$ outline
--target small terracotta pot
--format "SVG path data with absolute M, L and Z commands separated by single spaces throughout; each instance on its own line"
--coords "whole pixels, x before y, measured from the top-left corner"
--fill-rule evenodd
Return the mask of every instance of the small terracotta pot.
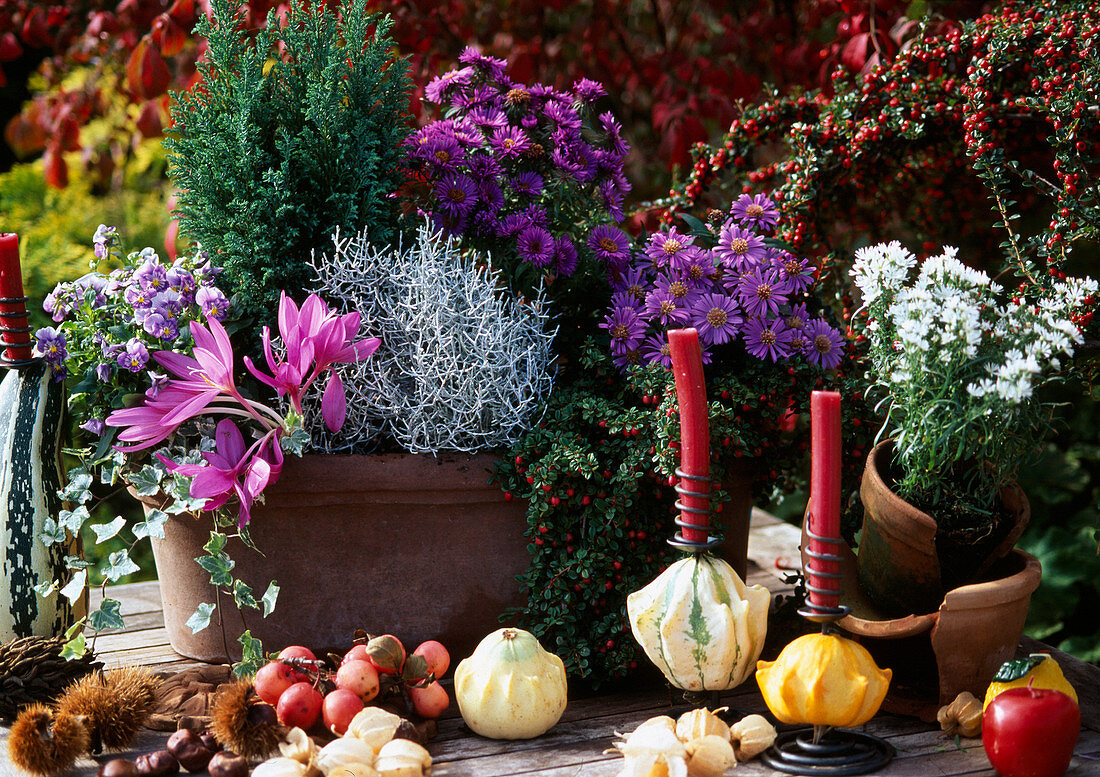
M 897 496 L 891 489 L 892 479 L 887 475 L 893 451 L 893 441 L 887 440 L 875 446 L 867 459 L 860 490 L 865 516 L 860 536 L 857 567 L 860 586 L 877 607 L 892 616 L 931 612 L 938 607 L 948 589 L 979 580 L 997 560 L 1003 558 L 1011 551 L 1031 517 L 1029 503 L 1022 490 L 1015 486 L 1005 487 L 1000 496 L 1008 516 L 998 529 L 1002 535 L 990 546 L 985 546 L 970 561 L 968 574 L 946 575 L 937 544 L 937 524 L 935 519 Z
M 165 524 L 165 540 L 152 542 L 171 646 L 182 655 L 204 661 L 221 661 L 240 658 L 239 636 L 246 627 L 272 651 L 293 643 L 340 650 L 350 647 L 354 629 L 398 635 L 410 650 L 423 640 L 439 639 L 457 659 L 468 654 L 484 636 L 499 627 L 502 611 L 527 601 L 515 577 L 527 570 L 525 503 L 506 500 L 498 487 L 489 483 L 489 471 L 496 457 L 488 454 L 427 456 L 396 454 L 375 456 L 313 455 L 288 459 L 278 483 L 265 492 L 265 503 L 254 508 L 249 529 L 259 553 L 233 541 L 228 549 L 236 565 L 232 573 L 249 584 L 258 598 L 273 578 L 281 586 L 275 611 L 265 620 L 257 610 L 246 610 L 244 618 L 223 594 L 212 626 L 195 634 L 185 624 L 200 602 L 217 602 L 209 577 L 195 562 L 209 538 L 210 521 L 175 516 Z

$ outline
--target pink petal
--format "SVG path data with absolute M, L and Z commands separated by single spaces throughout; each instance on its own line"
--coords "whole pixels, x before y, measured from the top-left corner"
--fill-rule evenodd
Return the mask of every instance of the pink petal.
M 331 371 L 330 378 L 323 394 L 322 403 L 322 414 L 326 427 L 333 432 L 338 432 L 343 425 L 346 417 L 346 396 L 340 377 L 335 371 Z
M 298 332 L 299 311 L 293 300 L 285 292 L 281 292 L 278 319 L 278 325 L 281 336 L 288 349 L 292 347 L 297 349 L 300 339 Z
M 198 362 L 194 359 L 188 356 L 169 351 L 158 351 L 153 354 L 154 359 L 169 371 L 179 377 L 186 379 L 192 378 L 193 372 L 199 368 Z
M 368 338 L 355 342 L 351 347 L 354 351 L 354 362 L 361 361 L 371 355 L 377 350 L 381 343 L 380 338 Z
M 298 326 L 299 330 L 307 335 L 315 335 L 327 314 L 327 307 L 321 298 L 315 294 L 310 294 L 302 305 Z
M 250 497 L 254 498 L 261 494 L 269 483 L 271 474 L 271 468 L 267 461 L 262 458 L 257 456 L 251 460 L 245 472 L 245 476 L 243 480 L 243 484 L 245 491 Z
M 257 369 L 248 355 L 243 358 L 246 367 L 255 378 L 265 384 L 273 388 L 278 388 L 276 382 L 271 378 Z
M 235 472 L 222 470 L 213 467 L 204 467 L 202 471 L 193 477 L 190 487 L 190 495 L 194 498 L 212 498 L 233 490 L 235 482 Z
M 340 320 L 343 327 L 345 340 L 350 341 L 354 339 L 358 334 L 361 323 L 361 317 L 359 312 L 353 311 L 342 316 Z
M 225 418 L 218 422 L 215 434 L 216 445 L 218 452 L 235 465 L 240 462 L 246 451 L 246 447 L 243 436 L 238 427 L 231 419 Z
M 167 425 L 173 425 L 177 426 L 197 415 L 213 401 L 221 391 L 217 389 L 211 389 L 197 395 L 192 399 L 180 405 L 173 411 L 169 413 L 162 419 L 161 423 Z
M 228 502 L 230 494 L 226 493 L 208 500 L 204 505 L 202 509 L 209 512 L 217 509 Z
M 225 367 L 229 375 L 233 374 L 234 355 L 233 348 L 228 335 L 223 325 L 216 319 L 210 319 L 209 325 L 215 344 L 213 351 L 218 356 L 219 360 Z

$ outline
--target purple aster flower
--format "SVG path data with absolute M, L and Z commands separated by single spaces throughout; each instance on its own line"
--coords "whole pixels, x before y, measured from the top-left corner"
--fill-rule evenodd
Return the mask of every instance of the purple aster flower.
M 809 324 L 810 318 L 806 307 L 802 304 L 798 304 L 793 306 L 789 312 L 783 316 L 784 323 L 788 329 L 795 330 L 802 330 Z
M 791 338 L 791 333 L 779 319 L 752 318 L 744 326 L 743 333 L 746 349 L 750 354 L 761 359 L 769 358 L 775 362 L 790 355 L 789 345 Z
M 640 314 L 644 314 L 644 296 L 640 300 L 633 294 L 627 291 L 614 291 L 611 296 L 610 305 L 611 308 L 622 307 L 634 307 Z
M 541 226 L 532 224 L 523 229 L 517 240 L 517 247 L 522 258 L 538 267 L 547 267 L 554 258 L 554 239 L 550 232 Z
M 50 327 L 39 328 L 35 333 L 36 342 L 35 349 L 48 363 L 56 367 L 60 365 L 68 356 L 66 344 L 66 337 L 63 331 Z
M 504 60 L 485 55 L 472 46 L 468 45 L 459 56 L 459 63 L 472 68 L 488 80 L 495 81 L 502 79 L 505 72 L 506 64 Z
M 814 285 L 814 270 L 805 259 L 800 259 L 787 252 L 781 252 L 780 256 L 772 260 L 773 265 L 776 269 L 780 278 L 785 281 L 792 294 L 796 294 Z
M 788 289 L 786 284 L 769 271 L 762 272 L 758 269 L 743 276 L 738 284 L 737 292 L 744 310 L 750 316 L 761 316 L 777 314 L 780 306 L 787 303 Z
M 714 275 L 717 271 L 710 252 L 706 251 L 695 245 L 691 245 L 676 254 L 672 259 L 671 268 L 680 277 L 697 287 L 704 284 L 707 278 Z
M 623 190 L 612 181 L 606 180 L 601 180 L 597 186 L 599 194 L 612 219 L 617 222 L 622 221 L 624 217 L 623 204 L 625 198 Z
M 492 155 L 485 153 L 478 153 L 470 156 L 467 162 L 467 174 L 475 180 L 496 179 L 502 178 L 503 170 L 499 162 Z
M 619 157 L 620 161 L 628 154 L 630 147 L 628 143 L 622 138 L 622 127 L 611 112 L 600 113 L 599 119 L 606 133 L 606 139 L 607 147 L 613 151 L 615 155 Z
M 646 254 L 658 268 L 665 268 L 670 267 L 674 258 L 694 243 L 694 237 L 680 234 L 674 226 L 667 232 L 658 232 L 652 235 L 644 250 Z
M 443 104 L 447 99 L 448 95 L 457 88 L 470 82 L 474 74 L 473 68 L 465 67 L 460 69 L 453 70 L 443 74 L 432 80 L 425 89 L 425 98 L 436 104 Z
M 807 360 L 825 369 L 833 369 L 840 365 L 843 358 L 843 338 L 841 333 L 822 319 L 816 319 L 810 322 L 806 333 L 810 346 L 806 351 Z
M 615 365 L 625 372 L 644 364 L 644 358 L 639 348 L 624 349 L 617 353 L 613 353 L 613 361 Z
M 557 127 L 565 128 L 571 130 L 579 131 L 582 125 L 581 118 L 571 106 L 567 106 L 557 102 L 551 102 L 546 105 L 544 111 L 547 119 Z
M 519 127 L 509 126 L 495 129 L 493 133 L 491 143 L 494 149 L 503 156 L 512 158 L 516 157 L 531 145 L 527 136 Z
M 504 195 L 500 185 L 495 179 L 489 178 L 477 179 L 476 192 L 478 200 L 483 204 L 490 214 L 495 214 L 504 206 Z M 495 234 L 495 226 L 488 230 L 485 234 Z
M 140 341 L 135 338 L 131 338 L 126 344 L 124 352 L 118 354 L 117 361 L 119 366 L 132 372 L 137 372 L 143 370 L 149 359 L 149 354 L 145 345 Z
M 195 301 L 201 308 L 203 315 L 220 321 L 229 313 L 229 302 L 221 290 L 211 286 L 203 286 L 196 294 Z
M 582 183 L 586 183 L 582 179 L 585 173 L 584 161 L 576 155 L 570 145 L 560 145 L 551 152 L 551 161 L 558 170 Z
M 667 291 L 682 307 L 690 308 L 694 303 L 700 292 L 682 279 L 675 277 L 659 276 L 656 284 L 656 288 L 661 291 Z
M 511 184 L 513 191 L 519 194 L 531 197 L 538 195 L 542 192 L 544 183 L 543 178 L 537 173 L 531 171 L 527 171 L 514 176 L 511 180 Z
M 453 136 L 463 149 L 468 149 L 484 148 L 485 143 L 485 138 L 478 126 L 467 118 L 463 118 L 455 122 L 452 129 Z
M 97 364 L 94 370 L 97 380 L 103 383 L 109 382 L 114 371 L 115 363 L 112 356 L 112 361 Z
M 519 212 L 528 220 L 529 224 L 548 228 L 549 220 L 546 210 L 540 205 L 536 203 L 532 203 Z
M 98 418 L 93 418 L 78 426 L 82 429 L 98 436 L 102 436 L 103 432 L 105 428 L 105 424 L 103 420 Z
M 778 221 L 779 211 L 775 204 L 764 193 L 753 196 L 742 194 L 730 208 L 730 215 L 743 225 L 751 228 L 769 232 L 774 228 Z
M 700 296 L 691 309 L 691 324 L 697 329 L 701 340 L 712 345 L 725 343 L 735 339 L 743 321 L 736 302 L 733 298 L 722 294 L 706 293 Z
M 613 354 L 620 354 L 630 350 L 637 349 L 640 344 L 646 328 L 646 323 L 635 308 L 631 307 L 614 308 L 598 326 L 607 330 L 611 339 L 611 350 Z
M 643 271 L 637 268 L 628 268 L 621 273 L 618 280 L 613 284 L 613 288 L 618 292 L 627 293 L 636 300 L 639 304 L 644 303 L 647 289 L 646 277 Z
M 582 102 L 591 102 L 607 94 L 603 86 L 598 82 L 586 78 L 582 78 L 573 85 L 573 91 L 577 98 Z
M 528 112 L 520 119 L 520 123 L 523 128 L 529 130 L 535 129 L 539 123 L 539 117 L 533 112 Z
M 469 121 L 484 131 L 488 132 L 508 125 L 508 119 L 504 112 L 497 108 L 490 106 L 484 106 L 473 109 L 468 116 Z
M 575 272 L 578 262 L 578 255 L 577 250 L 571 239 L 565 234 L 554 239 L 554 247 L 553 268 L 561 277 L 569 277 Z
M 497 232 L 502 237 L 513 237 L 517 235 L 530 224 L 530 220 L 524 213 L 512 213 L 505 216 L 499 223 Z
M 762 238 L 750 231 L 745 230 L 727 220 L 720 230 L 718 241 L 713 250 L 726 267 L 732 268 L 750 267 L 764 259 L 766 248 Z
M 685 297 L 678 296 L 666 288 L 659 288 L 647 294 L 645 302 L 645 313 L 652 320 L 659 322 L 661 326 L 668 327 L 682 326 L 690 320 L 690 313 Z
M 657 332 L 646 338 L 642 345 L 641 350 L 642 356 L 648 364 L 659 364 L 667 369 L 671 369 L 671 355 L 666 333 L 661 332 Z
M 415 157 L 423 159 L 429 163 L 436 174 L 441 174 L 452 171 L 458 166 L 465 157 L 465 152 L 457 139 L 448 135 L 435 135 L 415 148 Z
M 791 355 L 805 356 L 810 346 L 809 342 L 806 338 L 807 328 L 801 329 L 788 329 L 791 337 L 788 347 Z
M 623 231 L 612 225 L 599 225 L 592 230 L 587 239 L 586 243 L 599 259 L 613 266 L 624 266 L 630 260 L 630 239 Z
M 476 188 L 473 180 L 466 175 L 451 172 L 435 186 L 435 194 L 439 201 L 439 207 L 446 216 L 453 218 L 460 218 L 469 214 L 477 203 Z
M 151 401 L 156 400 L 162 390 L 168 383 L 169 379 L 167 374 L 158 373 L 153 371 L 146 371 L 150 381 L 150 386 L 145 392 L 145 397 Z

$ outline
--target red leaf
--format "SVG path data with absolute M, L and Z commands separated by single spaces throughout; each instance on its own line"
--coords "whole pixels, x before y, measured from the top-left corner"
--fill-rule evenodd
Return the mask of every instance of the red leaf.
M 86 29 L 86 34 L 93 39 L 98 39 L 113 34 L 118 28 L 117 18 L 112 14 L 108 12 L 98 12 L 93 14 L 89 23 Z
M 189 29 L 194 26 L 195 21 L 194 0 L 175 0 L 168 12 L 174 21 L 184 28 Z
M 8 144 L 19 157 L 24 157 L 42 150 L 45 146 L 46 136 L 32 116 L 24 112 L 13 117 L 8 123 L 5 129 L 4 136 Z
M 63 189 L 67 186 L 69 181 L 68 168 L 61 151 L 52 144 L 44 151 L 43 160 L 46 184 L 58 189 Z
M 184 29 L 167 14 L 161 14 L 154 22 L 152 31 L 153 41 L 159 46 L 162 56 L 171 57 L 181 52 L 189 39 Z
M 148 138 L 157 137 L 163 134 L 161 115 L 156 102 L 152 101 L 145 103 L 142 107 L 136 122 L 136 126 L 143 137 Z
M 9 31 L 0 35 L 0 62 L 15 60 L 21 56 L 23 52 L 23 48 L 14 34 Z
M 22 39 L 30 48 L 42 48 L 50 45 L 50 37 L 47 19 L 47 13 L 45 9 L 36 7 L 29 10 L 25 18 L 22 33 Z
M 871 50 L 871 33 L 861 33 L 852 37 L 850 41 L 845 45 L 841 55 L 841 62 L 852 71 L 860 71 L 866 63 Z
M 151 99 L 165 93 L 170 82 L 170 74 L 165 62 L 147 35 L 141 39 L 132 52 L 126 67 L 128 83 L 132 92 L 147 99 Z

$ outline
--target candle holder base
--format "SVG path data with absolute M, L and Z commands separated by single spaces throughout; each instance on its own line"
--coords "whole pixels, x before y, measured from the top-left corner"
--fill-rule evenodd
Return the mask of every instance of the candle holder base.
M 667 543 L 671 546 L 688 553 L 705 553 L 722 544 L 723 540 L 722 534 L 713 530 L 709 523 L 709 509 L 686 506 L 679 498 L 675 504 L 680 514 L 673 520 L 680 529 Z M 679 481 L 674 487 L 678 495 L 695 497 L 704 500 L 710 500 L 710 478 L 685 473 L 682 469 L 676 468 L 675 473 Z M 690 540 L 685 538 L 684 529 L 693 530 L 706 536 L 705 540 Z M 703 516 L 704 523 L 700 525 L 686 520 L 687 515 Z M 705 490 L 699 487 L 698 483 L 707 483 Z
M 880 769 L 892 760 L 895 750 L 888 742 L 876 736 L 844 729 L 831 729 L 815 743 L 812 728 L 785 732 L 778 737 L 774 745 L 761 756 L 763 763 L 775 770 L 794 775 L 861 775 Z
M 9 357 L 9 351 L 23 350 L 29 353 L 31 348 L 29 335 L 32 331 L 32 327 L 28 325 L 28 316 L 26 309 L 27 297 L 0 297 L 0 306 L 19 306 L 23 308 L 22 312 L 17 312 L 4 310 L 0 312 L 0 367 L 11 369 L 22 369 L 39 361 L 32 357 L 17 359 Z M 15 326 L 20 320 L 24 326 Z M 12 342 L 17 339 L 26 341 L 24 342 Z M 26 335 L 25 339 L 19 336 Z

